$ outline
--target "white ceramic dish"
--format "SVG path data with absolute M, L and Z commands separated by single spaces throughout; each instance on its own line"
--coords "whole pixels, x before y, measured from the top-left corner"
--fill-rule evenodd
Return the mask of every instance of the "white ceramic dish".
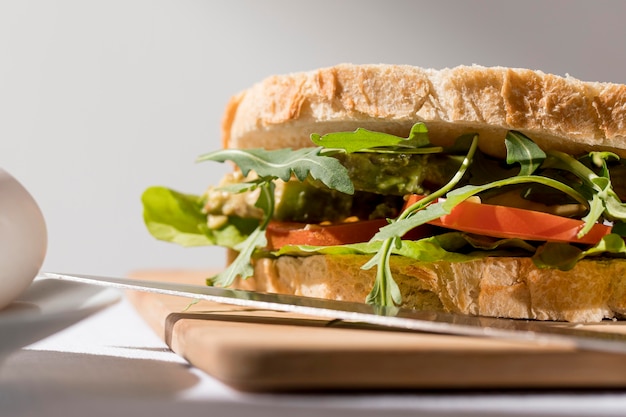
M 109 289 L 72 282 L 37 278 L 32 284 L 18 299 L 0 311 L 0 361 L 12 352 L 49 336 L 119 301 L 121 297 L 121 291 L 114 289 Z

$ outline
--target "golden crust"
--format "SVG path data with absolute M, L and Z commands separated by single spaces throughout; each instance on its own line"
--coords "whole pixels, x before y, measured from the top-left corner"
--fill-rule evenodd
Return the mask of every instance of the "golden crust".
M 465 262 L 418 262 L 402 257 L 393 257 L 391 265 L 395 280 L 401 289 L 404 307 L 445 311 L 467 314 L 524 319 L 553 320 L 576 322 L 597 322 L 603 319 L 626 316 L 626 260 L 583 260 L 573 269 L 567 272 L 551 269 L 537 269 L 530 258 L 504 257 L 491 257 Z M 306 257 L 285 256 L 275 259 L 263 259 L 256 262 L 254 277 L 237 283 L 237 287 L 252 290 L 363 302 L 374 282 L 375 270 L 364 270 L 360 267 L 370 259 L 367 255 L 315 255 Z
M 530 70 L 499 67 L 463 66 L 439 70 L 397 65 L 341 65 L 311 71 L 270 77 L 235 96 L 227 107 L 222 123 L 224 147 L 254 148 L 263 147 L 270 149 L 281 147 L 299 148 L 311 145 L 309 138 L 311 133 L 323 134 L 332 131 L 349 131 L 361 127 L 397 134 L 406 135 L 414 122 L 424 121 L 430 129 L 432 142 L 440 144 L 449 143 L 462 133 L 479 132 L 482 149 L 492 154 L 502 155 L 504 151 L 503 138 L 507 130 L 523 131 L 546 149 L 557 149 L 574 153 L 581 153 L 599 149 L 611 150 L 626 158 L 626 85 L 584 82 L 568 76 L 563 77 Z

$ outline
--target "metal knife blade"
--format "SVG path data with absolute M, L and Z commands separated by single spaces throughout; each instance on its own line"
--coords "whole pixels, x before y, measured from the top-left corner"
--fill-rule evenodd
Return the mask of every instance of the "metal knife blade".
M 424 311 L 371 305 L 363 303 L 331 300 L 299 296 L 248 291 L 217 287 L 165 282 L 76 274 L 66 274 L 42 272 L 37 277 L 42 278 L 63 280 L 108 287 L 169 295 L 266 310 L 282 311 L 355 323 L 365 323 L 382 327 L 441 334 L 495 338 L 561 346 L 567 348 L 626 354 L 626 333 L 585 330 L 580 324 L 566 323 L 549 323 L 538 321 L 472 316 L 434 311 Z M 614 323 L 609 321 L 607 328 Z

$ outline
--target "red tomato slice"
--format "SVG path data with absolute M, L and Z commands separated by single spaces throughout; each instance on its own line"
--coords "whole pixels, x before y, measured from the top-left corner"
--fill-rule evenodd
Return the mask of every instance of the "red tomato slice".
M 576 234 L 584 227 L 584 221 L 563 217 L 547 213 L 511 207 L 491 205 L 468 201 L 464 201 L 454 208 L 451 213 L 429 223 L 434 225 L 467 232 L 500 238 L 518 238 L 528 240 L 534 240 L 558 242 L 568 242 L 590 244 L 596 244 L 604 236 L 611 232 L 611 227 L 601 224 L 595 224 L 587 234 L 579 239 Z M 411 196 L 407 202 L 406 206 L 420 200 L 423 196 Z
M 323 225 L 273 221 L 269 223 L 266 232 L 268 249 L 274 250 L 286 245 L 304 245 L 327 246 L 366 242 L 370 240 L 382 227 L 388 224 L 385 219 L 350 222 L 330 225 Z M 432 227 L 427 225 L 418 227 L 405 236 L 406 239 L 417 239 L 432 235 Z

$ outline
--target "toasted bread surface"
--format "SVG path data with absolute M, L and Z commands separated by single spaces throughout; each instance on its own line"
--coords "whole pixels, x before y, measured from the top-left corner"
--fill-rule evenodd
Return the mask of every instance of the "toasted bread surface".
M 419 262 L 396 255 L 391 262 L 392 272 L 403 296 L 403 307 L 478 315 L 523 319 L 552 320 L 575 322 L 596 322 L 609 318 L 622 318 L 626 316 L 626 260 L 582 260 L 570 271 L 536 268 L 530 258 L 516 257 L 490 257 L 464 262 Z M 365 270 L 361 268 L 370 258 L 366 255 L 315 255 L 304 257 L 283 256 L 276 259 L 260 259 L 255 264 L 254 277 L 238 281 L 236 286 L 243 289 L 351 301 L 363 302 L 373 285 L 376 273 L 375 269 Z
M 406 136 L 412 125 L 420 121 L 426 123 L 432 143 L 446 145 L 463 133 L 480 133 L 480 148 L 493 155 L 503 156 L 505 151 L 503 140 L 508 130 L 517 130 L 526 134 L 546 150 L 553 149 L 579 154 L 594 150 L 610 150 L 626 158 L 626 86 L 612 83 L 584 82 L 569 76 L 559 76 L 533 70 L 499 67 L 463 66 L 438 70 L 398 65 L 359 65 L 344 64 L 312 71 L 272 76 L 233 97 L 228 104 L 223 120 L 223 145 L 227 148 L 298 148 L 311 146 L 310 133 L 323 134 L 336 131 L 350 131 L 363 128 Z

